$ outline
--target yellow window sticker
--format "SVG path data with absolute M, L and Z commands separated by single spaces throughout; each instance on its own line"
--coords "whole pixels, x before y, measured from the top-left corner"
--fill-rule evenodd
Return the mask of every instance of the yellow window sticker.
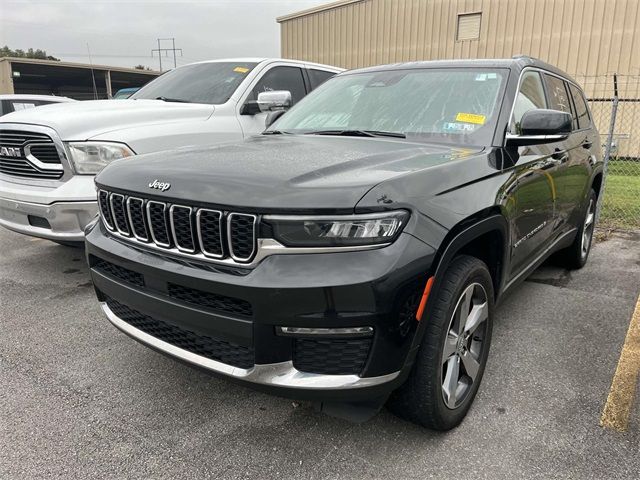
M 458 113 L 456 116 L 456 122 L 462 122 L 483 125 L 487 118 L 483 115 L 467 113 Z
M 248 68 L 242 67 L 236 67 L 232 70 L 235 72 L 240 73 L 246 73 L 250 70 Z

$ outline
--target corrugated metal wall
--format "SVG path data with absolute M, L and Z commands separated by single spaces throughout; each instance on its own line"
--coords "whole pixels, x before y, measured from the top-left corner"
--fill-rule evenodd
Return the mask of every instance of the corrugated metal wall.
M 599 75 L 607 73 L 640 74 L 640 0 L 361 0 L 304 15 L 281 17 L 281 56 L 353 68 L 371 65 L 425 59 L 510 57 L 518 53 L 533 55 L 576 75 Z M 457 14 L 482 11 L 481 31 L 479 40 L 456 41 Z

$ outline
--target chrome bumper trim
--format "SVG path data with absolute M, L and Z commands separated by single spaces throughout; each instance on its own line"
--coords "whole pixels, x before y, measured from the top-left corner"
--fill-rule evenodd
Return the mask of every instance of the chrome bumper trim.
M 256 384 L 278 387 L 298 389 L 317 390 L 345 390 L 376 386 L 389 382 L 397 378 L 400 372 L 394 372 L 386 375 L 375 377 L 360 377 L 356 375 L 327 375 L 302 372 L 295 369 L 291 361 L 271 364 L 256 365 L 250 369 L 244 369 L 228 365 L 190 352 L 158 339 L 139 330 L 119 318 L 108 306 L 106 302 L 102 302 L 101 306 L 109 321 L 117 328 L 140 342 L 165 353 L 197 366 L 232 377 Z
M 19 233 L 52 240 L 84 242 L 84 228 L 97 214 L 98 209 L 96 201 L 74 202 L 57 202 L 47 205 L 14 200 L 0 197 L 0 226 Z M 37 227 L 30 224 L 28 219 L 29 215 L 45 218 L 49 223 L 51 228 Z
M 295 337 L 315 337 L 319 336 L 336 338 L 337 337 L 344 337 L 348 338 L 357 337 L 369 337 L 373 335 L 373 327 L 368 326 L 354 327 L 326 328 L 289 327 L 284 326 L 280 326 L 276 328 L 276 335 Z

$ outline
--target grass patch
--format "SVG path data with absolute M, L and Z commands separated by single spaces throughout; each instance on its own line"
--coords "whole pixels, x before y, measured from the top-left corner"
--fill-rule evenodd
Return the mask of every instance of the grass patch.
M 640 160 L 618 160 L 612 159 L 608 165 L 607 172 L 609 175 L 622 176 L 633 176 L 640 177 Z
M 615 165 L 621 162 L 611 162 L 607 174 L 603 205 L 601 215 L 601 223 L 620 228 L 640 228 L 640 162 L 624 162 L 625 164 L 629 163 L 636 164 L 638 171 L 636 175 L 632 175 L 628 165 Z M 619 174 L 622 171 L 627 174 Z

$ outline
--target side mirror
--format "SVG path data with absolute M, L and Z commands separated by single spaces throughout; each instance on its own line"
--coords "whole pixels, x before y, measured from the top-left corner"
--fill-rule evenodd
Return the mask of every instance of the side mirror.
M 257 103 L 262 112 L 266 112 L 278 110 L 285 110 L 291 107 L 292 103 L 292 97 L 290 92 L 285 90 L 281 90 L 279 91 L 271 91 L 259 93 Z
M 519 134 L 507 134 L 506 139 L 507 146 L 521 146 L 550 143 L 561 141 L 565 139 L 571 134 L 572 128 L 572 118 L 570 113 L 555 110 L 543 109 L 534 109 L 526 112 L 523 116 L 519 125 Z
M 268 128 L 279 118 L 287 111 L 284 110 L 277 110 L 268 113 L 266 118 L 265 121 L 265 129 Z

